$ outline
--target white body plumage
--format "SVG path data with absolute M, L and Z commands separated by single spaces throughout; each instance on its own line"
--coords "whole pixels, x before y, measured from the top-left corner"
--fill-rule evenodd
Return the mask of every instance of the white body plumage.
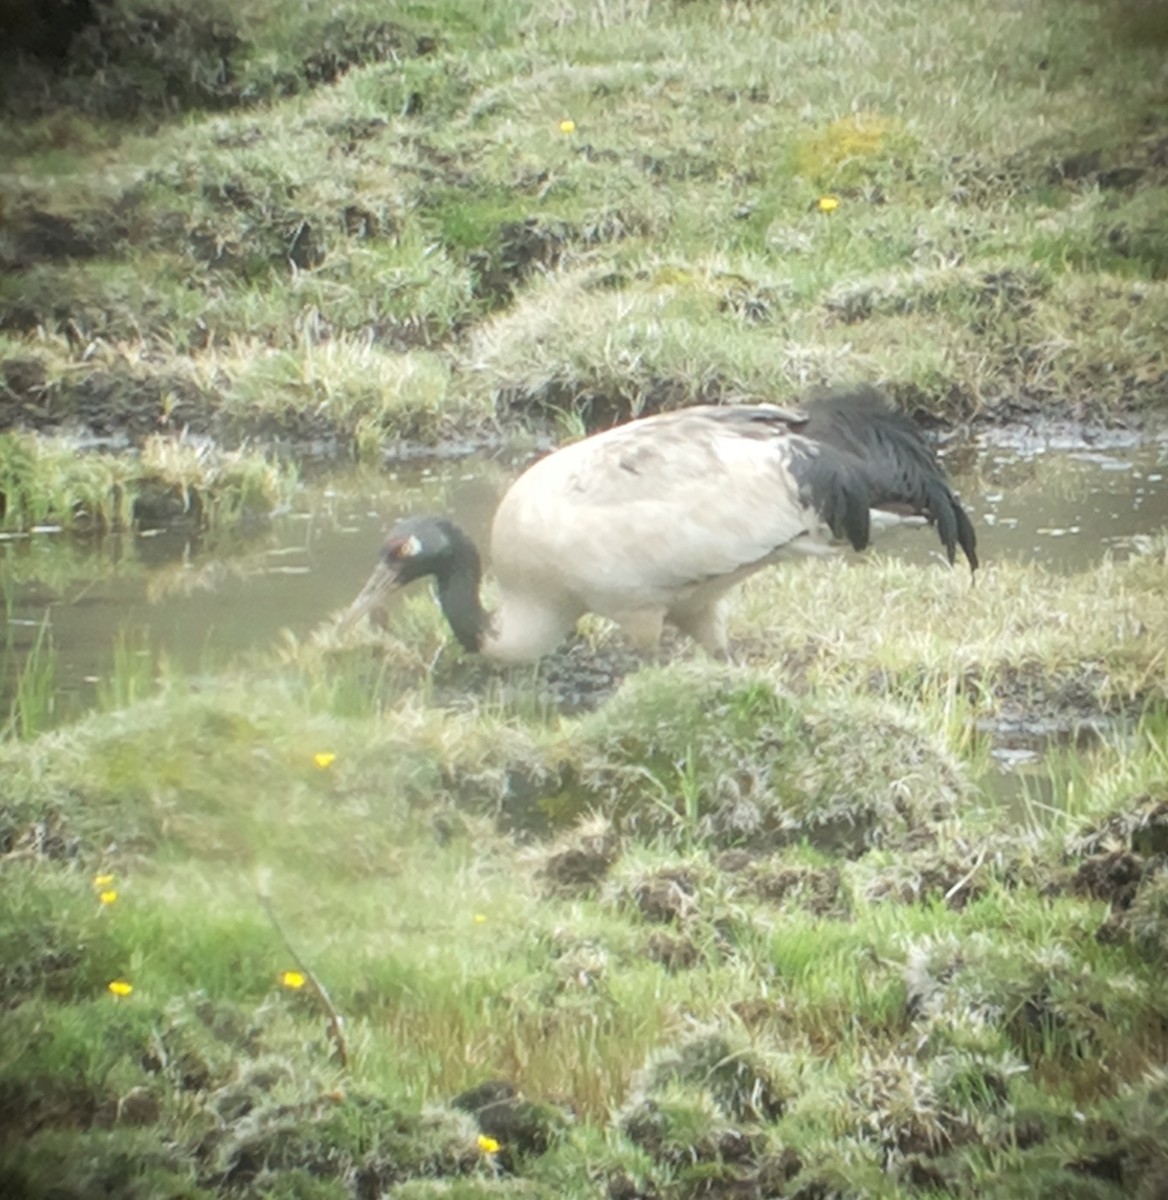
M 723 597 L 744 577 L 783 558 L 830 553 L 843 538 L 862 549 L 874 529 L 935 520 L 951 560 L 956 542 L 976 567 L 974 531 L 915 427 L 872 392 L 824 397 L 806 413 L 765 405 L 734 407 L 702 406 L 641 418 L 561 448 L 529 467 L 504 494 L 493 521 L 489 552 L 501 599 L 495 613 L 485 614 L 478 602 L 478 560 L 468 539 L 448 521 L 431 518 L 406 518 L 389 536 L 378 569 L 345 617 L 349 623 L 379 603 L 386 589 L 428 573 L 436 576 L 443 608 L 462 644 L 505 661 L 532 660 L 554 649 L 586 611 L 612 618 L 641 646 L 653 646 L 668 620 L 712 653 L 726 653 Z

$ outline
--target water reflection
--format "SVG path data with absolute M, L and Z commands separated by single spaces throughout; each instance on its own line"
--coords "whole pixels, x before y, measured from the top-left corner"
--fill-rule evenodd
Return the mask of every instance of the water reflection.
M 1121 555 L 1138 548 L 1141 540 L 1168 528 L 1168 446 L 1160 443 L 1105 449 L 1075 448 L 1019 449 L 1005 444 L 982 447 L 973 463 L 955 475 L 955 482 L 977 526 L 983 562 L 1008 561 L 1036 563 L 1054 571 L 1073 572 L 1089 569 L 1107 554 Z

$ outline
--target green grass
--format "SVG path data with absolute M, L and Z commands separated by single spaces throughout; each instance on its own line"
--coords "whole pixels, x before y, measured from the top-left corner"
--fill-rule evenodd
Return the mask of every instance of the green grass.
M 169 121 L 145 135 L 123 122 L 111 148 L 100 117 L 61 112 L 12 133 L 5 189 L 17 271 L 0 290 L 0 316 L 14 330 L 41 325 L 40 354 L 70 359 L 65 327 L 96 346 L 135 356 L 151 373 L 196 372 L 230 409 L 233 435 L 336 436 L 366 450 L 397 436 L 432 442 L 451 428 L 483 430 L 500 396 L 516 417 L 582 407 L 589 421 L 633 408 L 747 394 L 781 399 L 813 381 L 876 380 L 904 399 L 956 417 L 1026 403 L 1093 416 L 1163 404 L 1164 262 L 1157 221 L 1164 182 L 1153 117 L 1162 100 L 1154 48 L 1122 42 L 1123 14 L 1035 3 L 956 13 L 941 5 L 888 5 L 878 14 L 810 2 L 772 11 L 621 7 L 507 5 L 489 17 L 450 5 L 411 8 L 394 18 L 406 33 L 379 34 L 377 7 L 350 3 L 329 17 L 271 3 L 226 8 L 214 18 L 237 35 L 232 84 L 247 103 Z M 306 86 L 303 63 L 339 53 L 347 66 L 330 86 Z M 415 392 L 395 387 L 421 346 L 439 383 Z M 323 342 L 341 381 L 318 387 Z M 366 385 L 344 380 L 359 347 Z M 78 403 L 75 363 L 61 403 Z M 420 55 L 401 48 L 417 37 L 434 39 Z M 264 90 L 283 71 L 287 97 Z M 373 51 L 406 40 L 382 61 Z
M 820 562 L 752 579 L 733 613 L 738 667 L 684 661 L 641 671 L 595 713 L 562 717 L 537 671 L 500 676 L 456 651 L 427 595 L 409 598 L 389 632 L 343 646 L 325 632 L 242 669 L 183 680 L 129 630 L 114 647 L 95 713 L 69 724 L 54 710 L 49 635 L 22 669 L 0 756 L 0 1192 L 35 1197 L 432 1198 L 777 1195 L 1104 1198 L 1158 1194 L 1168 1173 L 1165 1089 L 1165 544 L 1153 538 L 1145 553 L 1074 576 L 989 564 L 977 581 L 872 555 L 861 570 Z M 626 414 L 706 400 L 787 399 L 813 383 L 863 380 L 948 420 L 998 420 L 1017 411 L 1111 421 L 1165 407 L 1162 45 L 1146 6 L 1043 3 L 529 4 L 299 5 L 258 0 L 206 8 L 120 0 L 102 8 L 100 77 L 81 38 L 63 74 L 11 63 L 1 136 L 0 387 L 14 426 L 0 434 L 4 527 L 121 530 L 175 520 L 231 537 L 290 501 L 298 475 L 256 444 L 327 444 L 372 462 L 398 441 L 468 440 L 545 423 L 568 436 Z M 1089 754 L 1049 750 L 1040 786 L 1001 801 L 989 731 L 1019 705 L 1069 733 L 1084 718 L 1113 719 Z M 37 538 L 4 544 L 5 618 L 22 579 L 89 571 L 77 542 L 46 571 Z M 83 453 L 57 430 L 78 424 L 125 433 L 131 454 Z M 522 1098 L 471 1114 L 452 1101 L 492 1078 L 514 1084 Z M 343 1030 L 315 989 L 280 982 L 303 967 L 326 989 Z M 592 622 L 585 639 L 603 654 L 615 635 Z
M 56 658 L 46 617 L 38 627 L 36 637 L 20 665 L 12 697 L 7 730 L 22 738 L 33 738 L 51 725 L 55 701 Z M 6 645 L 2 663 L 6 673 L 13 655 L 11 642 Z
M 46 524 L 81 533 L 125 530 L 169 522 L 205 529 L 234 529 L 265 520 L 276 507 L 287 502 L 298 479 L 294 468 L 252 451 L 223 452 L 207 442 L 155 435 L 147 438 L 135 458 L 81 452 L 71 438 L 0 432 L 0 495 L 4 501 L 0 526 L 25 533 Z
M 290 1196 L 312 1175 L 325 1195 L 341 1195 L 338 1171 L 374 1161 L 391 1120 L 401 1161 L 421 1163 L 411 1187 L 487 1188 L 491 1175 L 471 1122 L 448 1106 L 454 1095 L 489 1078 L 513 1080 L 541 1110 L 541 1151 L 503 1149 L 519 1172 L 507 1194 L 588 1195 L 595 1161 L 682 1196 L 743 1171 L 896 1196 L 911 1194 L 912 1172 L 935 1172 L 956 1196 L 1042 1185 L 1052 1195 L 1076 1177 L 1070 1165 L 1119 1137 L 1129 1172 L 1159 1169 L 1159 1128 L 1149 1097 L 1163 1053 L 1162 922 L 1154 887 L 1165 773 L 1162 711 L 1052 778 L 1055 807 L 1024 823 L 977 786 L 987 765 L 965 727 L 971 711 L 926 683 L 875 704 L 843 660 L 806 695 L 781 689 L 782 657 L 768 673 L 682 663 L 640 673 L 598 713 L 573 719 L 487 697 L 456 713 L 386 674 L 381 704 L 366 715 L 333 716 L 322 710 L 359 663 L 300 649 L 301 680 L 222 677 L 194 692 L 172 678 L 159 694 L 1 751 L 6 787 L 3 949 L 6 1020 L 0 1066 L 2 1092 L 40 1131 L 3 1161 L 33 1196 L 65 1184 L 36 1157 L 70 1144 L 94 1174 L 65 1176 L 82 1196 L 112 1185 L 129 1143 L 147 1148 L 134 1187 L 163 1169 L 212 1196 L 255 1150 Z M 851 847 L 758 839 L 726 783 L 754 771 L 751 804 L 819 818 L 826 793 L 850 798 Z M 1127 846 L 1151 871 L 1127 922 L 1103 938 L 1108 902 L 1079 885 L 1112 845 Z M 862 574 L 813 565 L 843 621 L 848 597 L 893 584 L 898 565 L 876 561 Z M 303 962 L 321 980 L 344 1021 L 345 1069 L 312 991 L 281 988 L 280 973 Z M 1162 587 L 1162 564 L 1151 558 L 1111 568 L 1133 599 Z M 998 629 L 993 605 L 972 609 L 964 638 L 1008 647 L 1027 634 Z M 536 837 L 507 833 L 533 798 L 550 832 Z M 881 796 L 925 805 L 909 825 Z M 907 643 L 904 657 L 938 663 L 944 652 Z M 590 874 L 569 866 L 608 845 Z M 129 997 L 108 994 L 115 979 L 132 984 Z

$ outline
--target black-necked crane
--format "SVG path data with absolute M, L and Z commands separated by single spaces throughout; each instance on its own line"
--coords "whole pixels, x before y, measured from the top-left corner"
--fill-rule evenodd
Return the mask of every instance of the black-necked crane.
M 393 526 L 372 576 L 341 620 L 344 628 L 383 604 L 390 591 L 426 575 L 435 577 L 439 604 L 462 647 L 505 661 L 534 660 L 556 648 L 586 612 L 612 618 L 639 647 L 654 647 L 667 620 L 713 654 L 726 654 L 725 597 L 737 583 L 760 569 L 785 559 L 832 552 L 843 540 L 862 551 L 875 531 L 904 522 L 934 525 L 952 565 L 959 546 L 974 571 L 978 565 L 975 530 L 918 428 L 871 388 L 813 396 L 803 412 L 770 405 L 697 406 L 640 418 L 571 443 L 535 462 L 508 488 L 495 513 L 490 538 L 490 560 L 499 590 L 499 606 L 489 613 L 480 601 L 481 559 L 471 539 L 448 518 L 404 517 Z

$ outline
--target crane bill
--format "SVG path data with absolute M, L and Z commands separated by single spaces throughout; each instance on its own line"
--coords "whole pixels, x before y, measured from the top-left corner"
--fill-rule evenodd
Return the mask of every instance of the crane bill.
M 400 586 L 399 573 L 383 562 L 379 562 L 359 594 L 349 607 L 339 618 L 337 627 L 339 632 L 345 632 L 367 614 L 384 606 L 390 593 Z

